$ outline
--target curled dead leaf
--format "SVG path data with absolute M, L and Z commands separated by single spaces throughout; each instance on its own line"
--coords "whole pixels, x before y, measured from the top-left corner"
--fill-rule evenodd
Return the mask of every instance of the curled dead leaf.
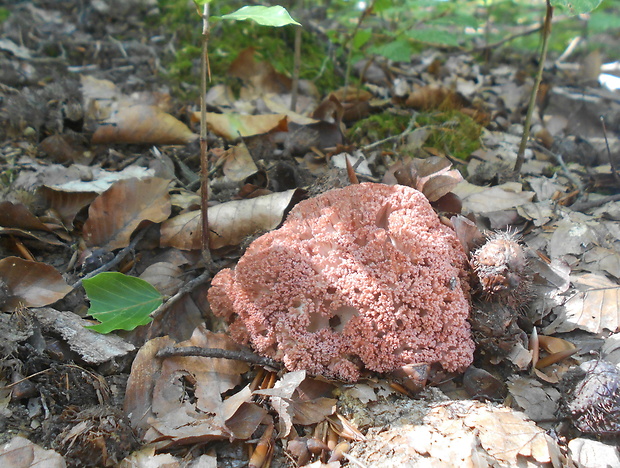
M 282 221 L 285 212 L 292 202 L 301 195 L 301 191 L 295 189 L 244 200 L 235 200 L 211 207 L 208 211 L 210 230 L 210 247 L 215 249 L 230 245 L 238 245 L 247 237 L 257 232 L 275 229 Z M 172 218 L 164 222 L 161 227 L 161 247 L 174 247 L 184 250 L 192 250 L 201 248 L 200 211 L 192 211 Z
M 93 135 L 91 143 L 100 144 L 122 143 L 139 144 L 158 144 L 162 145 L 185 144 L 197 139 L 198 135 L 194 134 L 186 125 L 171 115 L 163 111 L 158 106 L 140 105 L 131 105 L 127 107 L 121 107 L 112 113 L 108 119 L 100 123 Z
M 131 235 L 142 222 L 147 220 L 156 223 L 164 221 L 170 215 L 171 205 L 168 190 L 169 181 L 165 179 L 154 178 L 138 180 L 134 179 L 120 180 L 94 200 L 89 209 L 89 216 L 83 227 L 83 234 L 87 247 L 97 246 L 109 250 L 126 247 L 129 243 Z
M 26 260 L 16 257 L 6 257 L 0 261 L 0 310 L 5 311 L 12 311 L 21 306 L 30 307 L 41 307 L 56 302 L 68 294 L 73 289 L 64 280 L 59 272 L 50 265 L 43 263 Z

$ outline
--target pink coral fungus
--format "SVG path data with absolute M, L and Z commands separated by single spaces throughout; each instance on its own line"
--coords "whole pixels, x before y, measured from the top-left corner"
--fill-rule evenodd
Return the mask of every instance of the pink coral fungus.
M 281 228 L 260 237 L 251 244 L 234 270 L 221 270 L 213 280 L 209 298 L 213 313 L 227 318 L 232 338 L 241 343 L 250 343 L 257 352 L 283 362 L 288 370 L 304 369 L 312 373 L 352 381 L 359 379 L 362 368 L 387 373 L 401 366 L 414 363 L 438 363 L 447 371 L 461 371 L 471 363 L 474 349 L 467 321 L 470 306 L 467 279 L 467 257 L 454 232 L 442 224 L 425 197 L 410 187 L 365 183 L 331 191 L 296 205 Z

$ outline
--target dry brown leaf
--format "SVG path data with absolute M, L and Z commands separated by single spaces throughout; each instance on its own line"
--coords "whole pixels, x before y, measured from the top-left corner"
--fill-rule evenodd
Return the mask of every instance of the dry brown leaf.
M 124 408 L 134 428 L 139 431 L 145 443 L 163 439 L 162 445 L 190 444 L 208 440 L 238 437 L 226 425 L 227 420 L 233 420 L 235 426 L 245 436 L 254 432 L 264 415 L 245 405 L 251 397 L 250 390 L 243 390 L 225 401 L 222 395 L 241 383 L 241 375 L 249 369 L 247 364 L 233 360 L 197 357 L 172 357 L 161 360 L 154 357 L 158 350 L 173 343 L 167 338 L 157 338 L 148 342 L 139 352 L 132 366 Z M 240 347 L 225 335 L 212 333 L 201 326 L 196 329 L 190 340 L 178 344 L 179 347 L 192 346 L 236 350 Z M 240 410 L 252 416 L 243 424 L 237 414 Z M 188 392 L 192 394 L 192 398 L 188 398 Z M 250 422 L 256 426 L 249 427 Z
M 140 276 L 140 278 L 148 282 L 158 290 L 163 295 L 171 296 L 175 294 L 184 282 L 182 275 L 182 270 L 177 266 L 167 262 L 159 262 L 148 266 Z
M 454 109 L 461 109 L 467 105 L 466 100 L 453 91 L 446 88 L 439 88 L 432 86 L 424 86 L 413 91 L 406 100 L 405 104 L 416 109 L 428 110 L 433 109 L 449 110 Z
M 86 150 L 86 149 L 78 137 L 68 134 L 54 134 L 44 139 L 39 145 L 40 150 L 45 154 L 51 162 L 57 162 L 63 164 L 68 164 L 72 163 L 89 165 L 96 153 Z
M 522 191 L 521 184 L 511 182 L 492 187 L 480 187 L 463 181 L 452 191 L 462 199 L 464 211 L 480 214 L 507 210 L 517 207 L 523 204 L 531 202 L 535 194 L 534 192 L 526 191 Z
M 4 311 L 11 311 L 21 306 L 30 307 L 41 307 L 56 302 L 68 294 L 73 289 L 64 280 L 59 272 L 50 265 L 43 263 L 30 261 L 15 257 L 6 257 L 0 261 L 0 309 Z
M 34 239 L 41 243 L 46 244 L 58 246 L 66 245 L 59 240 L 54 234 L 38 231 L 39 232 L 32 232 L 24 230 L 11 228 L 6 228 L 0 227 L 0 236 L 13 236 L 25 238 L 30 239 Z
M 459 171 L 452 169 L 452 164 L 446 157 L 433 156 L 425 159 L 416 158 L 399 161 L 390 167 L 384 178 L 384 183 L 397 183 L 401 185 L 406 185 L 415 188 L 423 193 L 429 201 L 434 202 L 452 191 L 463 179 Z
M 201 213 L 198 209 L 178 215 L 167 220 L 162 223 L 160 230 L 161 237 L 160 242 L 160 247 L 173 247 L 182 250 L 197 250 L 202 247 L 201 234 Z M 212 209 L 209 209 L 209 218 L 211 218 L 210 213 Z M 211 219 L 209 219 L 209 223 L 211 226 Z M 211 232 L 210 236 L 215 236 Z
M 7 443 L 0 447 L 0 466 L 8 468 L 23 468 L 36 467 L 57 468 L 66 468 L 66 463 L 62 456 L 53 450 L 46 450 L 23 437 L 19 436 L 15 436 Z
M 558 316 L 543 332 L 547 334 L 568 332 L 577 328 L 594 333 L 600 333 L 605 329 L 615 333 L 620 331 L 620 286 L 616 283 L 601 275 L 593 274 L 584 274 L 574 279 L 573 284 L 579 292 L 570 297 L 563 305 L 555 310 Z
M 256 61 L 255 56 L 256 50 L 252 47 L 249 47 L 240 52 L 229 68 L 229 75 L 239 78 L 247 85 L 252 87 L 253 95 L 260 95 L 270 93 L 290 93 L 292 83 L 292 79 L 283 74 L 277 72 L 272 65 L 266 62 Z
M 171 115 L 164 112 L 157 106 L 139 105 L 131 105 L 127 107 L 120 107 L 110 115 L 109 119 L 102 121 L 93 134 L 92 143 L 97 144 L 125 143 L 136 144 L 158 144 L 163 145 L 186 144 L 199 138 L 186 125 Z
M 161 360 L 155 357 L 156 353 L 161 349 L 175 344 L 174 341 L 167 337 L 159 337 L 146 342 L 138 352 L 132 364 L 131 371 L 128 379 L 123 408 L 125 413 L 129 419 L 132 426 L 137 433 L 141 438 L 149 427 L 149 420 L 155 416 L 152 405 L 153 393 L 157 378 L 161 372 Z
M 221 157 L 223 162 L 223 171 L 225 176 L 232 181 L 239 182 L 256 173 L 258 169 L 247 147 L 244 143 L 239 143 L 241 144 L 232 147 L 225 151 Z
M 234 113 L 219 114 L 215 113 L 207 113 L 207 122 L 210 129 L 216 134 L 230 141 L 235 140 L 240 137 L 246 137 L 266 133 L 273 131 L 282 131 L 286 132 L 288 128 L 287 115 L 279 114 L 249 115 Z M 200 113 L 196 111 L 193 115 L 194 120 L 199 121 L 200 117 Z
M 86 245 L 90 247 L 95 246 L 111 250 L 125 247 L 129 244 L 131 235 L 142 222 L 147 220 L 156 223 L 164 221 L 170 215 L 171 209 L 170 198 L 168 192 L 168 180 L 157 178 L 151 178 L 142 180 L 132 179 L 118 181 L 113 186 L 98 197 L 91 205 L 89 209 L 89 216 L 83 227 L 83 234 Z
M 552 385 L 544 385 L 537 380 L 528 377 L 516 376 L 512 376 L 508 382 L 508 389 L 521 409 L 532 419 L 542 420 L 555 418 L 558 405 L 560 398 L 560 394 Z
M 65 227 L 70 231 L 73 227 L 73 222 L 78 212 L 82 209 L 87 206 L 96 198 L 98 194 L 94 192 L 70 192 L 57 190 L 44 186 L 39 189 L 49 204 L 51 209 L 56 212 L 62 221 Z
M 523 414 L 506 407 L 488 407 L 478 408 L 465 416 L 463 421 L 465 425 L 478 432 L 478 437 L 482 446 L 490 456 L 501 462 L 507 463 L 511 466 L 517 466 L 518 457 L 532 458 L 540 463 L 548 463 L 552 461 L 553 454 L 549 447 L 555 443 L 544 431 L 533 422 L 526 419 Z
M 0 202 L 0 226 L 27 230 L 36 230 L 51 231 L 51 229 L 43 223 L 35 216 L 30 211 L 23 203 L 13 203 L 8 201 Z
M 300 195 L 299 191 L 295 189 L 245 200 L 236 200 L 211 207 L 208 211 L 210 232 L 210 247 L 215 249 L 230 245 L 238 245 L 244 238 L 260 231 L 268 231 L 273 229 L 281 223 L 284 214 L 296 195 Z M 184 250 L 192 250 L 201 248 L 200 211 L 181 214 L 164 222 L 161 228 L 161 247 L 174 247 Z
M 90 76 L 82 76 L 81 81 L 85 112 L 86 127 L 94 127 L 93 143 L 125 143 L 148 144 L 184 144 L 199 138 L 187 126 L 166 112 L 169 108 L 170 100 L 169 95 L 160 93 L 135 93 L 131 96 L 123 95 L 111 81 L 97 79 Z
M 235 413 L 227 409 L 222 394 L 230 390 L 240 383 L 242 374 L 250 368 L 246 363 L 232 360 L 198 357 L 174 357 L 163 360 L 159 377 L 154 387 L 152 404 L 156 419 L 150 423 L 156 431 L 150 431 L 150 435 L 157 437 L 157 432 L 172 438 L 173 443 L 191 444 L 197 441 L 218 438 L 227 438 L 233 436 L 225 426 L 225 422 Z M 240 349 L 227 335 L 211 333 L 202 326 L 195 331 L 190 340 L 180 343 L 178 347 L 193 346 L 233 350 Z M 193 390 L 193 398 L 189 400 L 186 388 Z M 248 392 L 246 396 L 248 400 L 252 395 Z M 236 409 L 241 408 L 236 401 Z M 149 431 L 144 438 L 149 439 Z

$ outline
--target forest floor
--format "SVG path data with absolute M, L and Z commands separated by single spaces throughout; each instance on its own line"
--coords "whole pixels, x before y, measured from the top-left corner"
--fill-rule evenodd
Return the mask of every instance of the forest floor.
M 176 344 L 242 351 L 228 336 L 226 324 L 212 314 L 206 297 L 212 275 L 201 252 L 199 112 L 198 61 L 191 63 L 191 82 L 174 80 L 168 70 L 181 49 L 176 33 L 153 19 L 161 13 L 154 1 L 124 0 L 82 2 L 34 0 L 5 6 L 0 43 L 0 439 L 0 466 L 248 466 L 317 466 L 620 466 L 620 285 L 620 92 L 598 83 L 601 72 L 620 78 L 620 65 L 597 51 L 548 59 L 522 171 L 512 175 L 536 68 L 536 56 L 512 51 L 508 46 L 474 53 L 430 47 L 407 62 L 390 62 L 375 56 L 355 63 L 350 87 L 320 91 L 310 80 L 300 80 L 295 112 L 290 111 L 292 80 L 250 48 L 238 51 L 208 90 L 210 184 L 210 244 L 215 270 L 233 267 L 253 239 L 278 227 L 298 201 L 358 182 L 410 185 L 429 199 L 445 224 L 471 223 L 476 234 L 458 234 L 470 240 L 481 233 L 508 232 L 529 260 L 516 281 L 528 285 L 522 300 L 486 301 L 475 293 L 470 320 L 476 347 L 474 362 L 463 374 L 423 374 L 420 382 L 367 371 L 359 382 L 349 383 L 233 360 L 198 357 L 157 358 L 158 351 Z M 146 279 L 163 298 L 150 323 L 116 328 L 119 317 L 96 317 L 115 333 L 93 332 L 94 288 L 87 298 L 83 285 L 103 270 Z M 327 54 L 339 79 L 343 84 L 346 66 Z M 113 297 L 132 300 L 121 279 Z M 618 41 L 618 29 L 603 40 Z

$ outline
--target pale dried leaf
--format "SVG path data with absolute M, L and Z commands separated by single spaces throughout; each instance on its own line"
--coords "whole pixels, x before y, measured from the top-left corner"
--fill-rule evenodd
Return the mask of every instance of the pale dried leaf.
M 55 302 L 66 296 L 73 289 L 64 280 L 60 273 L 50 265 L 43 263 L 26 260 L 16 257 L 6 257 L 0 261 L 0 291 L 2 295 L 0 306 L 1 311 L 12 311 L 20 306 L 31 307 L 41 307 Z
M 57 191 L 73 193 L 103 193 L 119 180 L 123 180 L 135 178 L 139 179 L 152 178 L 156 172 L 152 169 L 132 165 L 127 167 L 121 171 L 115 172 L 108 171 L 95 167 L 72 166 L 71 168 L 57 167 L 58 170 L 52 171 L 48 174 L 44 174 L 43 180 L 43 184 L 50 189 Z M 75 170 L 80 168 L 84 170 Z
M 270 401 L 272 406 L 278 414 L 279 418 L 278 425 L 278 437 L 281 438 L 287 437 L 292 429 L 294 412 L 291 407 L 291 398 L 301 383 L 306 377 L 306 372 L 302 370 L 287 373 L 275 383 L 274 387 L 270 389 L 256 390 L 255 394 L 270 396 Z
M 620 333 L 616 333 L 608 337 L 605 341 L 601 350 L 601 357 L 607 361 L 617 365 L 620 364 Z
M 157 106 L 143 105 L 131 105 L 125 106 L 120 106 L 111 113 L 108 119 L 102 121 L 93 134 L 92 143 L 97 144 L 125 143 L 134 144 L 156 144 L 161 145 L 186 144 L 199 138 L 186 125 L 171 115 L 164 112 Z
M 224 174 L 229 180 L 237 182 L 245 180 L 248 177 L 256 173 L 258 169 L 252 158 L 246 144 L 242 143 L 228 149 L 222 156 L 224 166 L 223 167 Z
M 466 415 L 464 419 L 464 424 L 472 429 L 477 430 L 481 445 L 496 460 L 516 466 L 518 456 L 532 458 L 540 463 L 548 463 L 552 461 L 552 454 L 549 446 L 554 443 L 546 433 L 533 422 L 526 419 L 523 414 L 506 407 L 482 407 Z
M 8 442 L 0 447 L 0 466 L 8 468 L 26 468 L 35 467 L 58 468 L 66 468 L 66 463 L 62 456 L 53 450 L 46 450 L 23 437 L 19 436 L 15 436 Z
M 594 333 L 600 333 L 605 329 L 614 332 L 620 331 L 620 286 L 603 276 L 594 274 L 586 274 L 575 278 L 573 283 L 579 292 L 570 297 L 562 306 L 555 309 L 558 316 L 544 331 L 546 335 L 571 331 L 577 328 Z
M 570 254 L 581 255 L 586 247 L 598 243 L 598 237 L 596 231 L 596 223 L 589 222 L 587 217 L 579 213 L 574 213 L 571 217 L 567 217 L 559 221 L 555 230 L 549 242 L 548 251 L 551 259 L 561 258 L 562 256 Z
M 163 295 L 171 296 L 176 293 L 184 282 L 182 275 L 182 270 L 177 266 L 167 262 L 159 262 L 148 266 L 140 276 L 140 278 L 148 282 L 158 290 Z
M 236 436 L 226 426 L 227 421 L 236 416 L 238 430 L 245 435 L 256 428 L 247 427 L 250 422 L 257 426 L 262 418 L 261 414 L 244 408 L 250 397 L 249 390 L 242 390 L 240 395 L 229 402 L 230 398 L 224 403 L 223 395 L 241 382 L 241 377 L 248 369 L 248 365 L 239 361 L 215 358 L 193 357 L 172 357 L 161 360 L 154 357 L 158 350 L 172 343 L 167 339 L 155 339 L 148 342 L 140 351 L 132 366 L 125 403 L 125 411 L 129 416 L 133 427 L 141 433 L 144 441 L 150 442 L 164 438 L 166 442 L 161 444 L 189 444 Z M 179 343 L 178 347 L 192 346 L 236 350 L 240 347 L 224 334 L 213 334 L 200 325 L 189 340 Z M 237 411 L 247 411 L 254 416 L 248 420 L 247 424 L 239 423 L 241 416 L 237 417 Z
M 582 264 L 582 268 L 587 268 L 590 272 L 603 271 L 613 276 L 617 279 L 620 279 L 620 252 L 612 249 L 596 246 L 585 252 L 583 259 L 585 265 Z
M 579 468 L 620 467 L 620 455 L 616 444 L 606 444 L 602 442 L 583 438 L 577 438 L 572 440 L 568 443 L 568 447 L 571 458 Z
M 171 209 L 170 198 L 168 192 L 168 180 L 156 178 L 142 180 L 132 179 L 118 181 L 109 189 L 98 197 L 91 205 L 89 209 L 89 216 L 83 227 L 83 235 L 87 246 L 95 246 L 111 250 L 128 246 L 134 230 L 145 220 L 156 223 L 164 221 L 170 215 Z
M 458 184 L 453 192 L 461 198 L 463 205 L 463 211 L 476 213 L 480 214 L 511 209 L 527 203 L 531 202 L 534 196 L 534 192 L 522 191 L 521 184 L 515 183 L 509 183 L 487 188 L 475 186 L 464 181 Z
M 288 127 L 286 115 L 278 114 L 254 115 L 247 115 L 232 113 L 221 114 L 211 113 L 207 113 L 207 123 L 210 129 L 216 134 L 227 140 L 232 141 L 240 137 L 246 137 L 266 133 L 277 130 L 286 132 Z M 199 113 L 195 112 L 193 117 L 199 122 Z
M 235 200 L 211 207 L 208 210 L 210 234 L 210 247 L 215 249 L 230 245 L 238 245 L 248 236 L 261 231 L 268 231 L 277 227 L 282 221 L 284 213 L 289 206 L 294 196 L 300 193 L 296 190 L 288 190 L 246 200 Z M 201 241 L 200 212 L 196 211 L 182 214 L 163 223 L 161 229 L 161 247 L 174 247 L 184 250 L 192 250 L 201 248 Z
M 544 385 L 540 382 L 532 378 L 517 376 L 512 376 L 508 382 L 508 388 L 517 403 L 529 418 L 540 420 L 551 420 L 555 418 L 558 404 L 560 400 L 560 393 L 553 387 L 549 385 Z

